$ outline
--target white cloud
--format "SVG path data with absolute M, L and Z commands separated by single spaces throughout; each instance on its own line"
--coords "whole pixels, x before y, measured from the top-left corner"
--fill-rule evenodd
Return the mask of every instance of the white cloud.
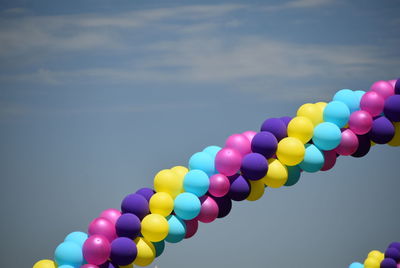
M 280 4 L 267 6 L 263 8 L 264 10 L 269 11 L 276 11 L 288 9 L 310 8 L 314 8 L 334 3 L 334 1 L 332 0 L 292 0 L 294 1 L 282 2 Z

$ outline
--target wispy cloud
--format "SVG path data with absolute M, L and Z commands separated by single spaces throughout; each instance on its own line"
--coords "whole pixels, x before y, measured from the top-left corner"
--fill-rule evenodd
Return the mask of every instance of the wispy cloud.
M 274 5 L 265 6 L 263 9 L 267 11 L 276 11 L 290 9 L 299 9 L 310 8 L 314 8 L 326 5 L 332 4 L 335 2 L 332 0 L 292 0 L 294 1 L 282 2 L 280 4 Z

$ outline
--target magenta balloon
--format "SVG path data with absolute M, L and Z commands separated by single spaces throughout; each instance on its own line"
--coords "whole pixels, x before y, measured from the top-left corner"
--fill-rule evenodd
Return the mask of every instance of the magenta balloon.
M 100 215 L 100 217 L 107 218 L 105 219 L 109 220 L 114 226 L 116 222 L 121 215 L 121 213 L 120 211 L 116 209 L 110 208 L 111 209 L 104 210 Z
M 186 223 L 186 232 L 185 239 L 187 239 L 193 236 L 197 232 L 198 228 L 198 221 L 196 218 L 191 220 L 187 220 L 183 221 Z
M 371 91 L 375 91 L 385 99 L 386 99 L 391 96 L 394 95 L 394 87 L 389 82 L 381 80 L 382 81 L 378 81 L 372 84 L 371 89 L 370 87 Z
M 369 112 L 360 110 L 352 113 L 349 120 L 349 129 L 351 129 L 354 133 L 358 135 L 362 135 L 367 133 L 371 130 L 373 121 L 373 119 L 370 113 Z
M 89 225 L 88 231 L 89 235 L 102 235 L 106 237 L 110 243 L 117 237 L 115 226 L 114 224 L 107 219 L 102 217 L 101 217 L 94 219 Z
M 234 134 L 230 136 L 229 136 L 225 144 L 225 148 L 231 148 L 235 149 L 240 152 L 242 156 L 243 156 L 251 152 L 251 144 L 248 138 L 242 134 Z
M 397 80 L 390 80 L 386 82 L 390 83 L 388 84 L 392 84 L 390 85 L 394 88 L 393 89 L 395 88 L 395 83 L 396 85 Z
M 377 92 L 373 91 L 369 91 L 363 95 L 360 102 L 360 109 L 368 112 L 374 117 L 377 116 L 381 114 L 384 108 L 385 99 L 379 94 Z
M 212 197 L 206 195 L 200 198 L 201 204 L 201 209 L 199 215 L 197 216 L 197 220 L 204 223 L 209 223 L 213 221 L 217 218 L 219 212 L 219 208 L 218 205 Z
M 237 173 L 241 166 L 242 156 L 239 151 L 236 150 L 232 148 L 222 148 L 217 154 L 215 160 L 215 164 L 216 170 L 222 174 L 227 176 L 231 176 Z
M 92 235 L 84 242 L 82 250 L 84 258 L 88 263 L 92 264 L 99 265 L 107 261 L 110 255 L 111 250 L 111 246 L 110 243 L 106 237 L 102 235 Z
M 325 160 L 323 167 L 322 166 L 321 171 L 325 171 L 329 170 L 333 168 L 336 162 L 337 156 L 337 154 L 335 150 L 330 150 L 332 151 L 323 151 Z
M 339 145 L 335 150 L 338 154 L 346 156 L 350 155 L 356 152 L 358 148 L 359 144 L 358 139 L 355 133 L 349 129 L 347 129 L 342 132 L 342 136 L 341 141 Z
M 99 268 L 99 266 L 92 264 L 86 264 L 82 266 L 79 267 L 82 268 Z
M 209 188 L 208 190 L 211 195 L 216 197 L 220 197 L 224 196 L 229 192 L 230 186 L 230 182 L 228 178 L 225 175 L 221 174 L 216 174 L 212 176 L 211 176 L 209 180 L 210 180 Z
M 252 131 L 246 131 L 241 134 L 244 135 L 250 142 L 250 144 L 252 140 L 257 133 L 258 132 Z

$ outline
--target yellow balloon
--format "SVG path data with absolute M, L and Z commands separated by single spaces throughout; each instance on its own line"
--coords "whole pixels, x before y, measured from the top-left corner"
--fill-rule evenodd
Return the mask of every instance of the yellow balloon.
M 168 222 L 164 216 L 157 214 L 150 214 L 146 216 L 142 219 L 141 226 L 141 232 L 144 237 L 148 240 L 152 242 L 158 242 L 162 240 L 167 236 L 169 231 L 169 227 Z
M 391 146 L 400 146 L 400 122 L 394 122 L 393 125 L 394 123 L 395 130 L 395 134 L 391 141 L 390 141 L 387 143 Z
M 55 262 L 51 260 L 46 259 L 38 261 L 34 264 L 33 268 L 56 268 L 57 266 Z
M 278 188 L 282 186 L 287 182 L 288 176 L 288 171 L 287 167 L 278 160 L 273 158 L 267 160 L 269 164 L 268 167 L 268 171 L 265 177 L 263 178 L 262 179 L 266 185 L 272 188 Z
M 156 253 L 154 245 L 149 241 L 144 238 L 140 237 L 138 237 L 133 241 L 135 241 L 137 248 L 137 256 L 133 263 L 138 266 L 147 266 L 151 264 L 155 258 Z
M 308 118 L 313 122 L 314 126 L 315 126 L 323 122 L 323 114 L 320 108 L 316 105 L 311 103 L 308 103 L 303 105 L 298 109 L 297 114 L 297 116 L 303 116 Z
M 327 103 L 325 102 L 319 102 L 314 104 L 321 110 L 321 112 L 322 114 L 324 110 L 327 105 Z
M 182 182 L 182 185 L 183 185 L 184 176 L 188 173 L 189 169 L 183 166 L 176 166 L 172 168 L 171 167 L 171 171 L 175 172 L 177 175 L 178 173 L 178 175 Z M 181 193 L 185 191 L 184 190 L 183 186 L 182 186 Z
M 174 202 L 170 194 L 163 192 L 156 192 L 150 199 L 149 204 L 150 212 L 154 214 L 159 214 L 165 217 L 169 215 L 172 211 L 174 206 Z
M 378 259 L 371 258 L 367 258 L 364 263 L 364 268 L 380 268 L 380 261 L 376 260 Z
M 305 153 L 305 149 L 304 145 L 299 139 L 292 137 L 288 137 L 283 139 L 278 143 L 278 146 L 276 154 L 280 162 L 281 162 L 285 165 L 290 166 L 294 166 L 298 164 L 303 161 Z
M 265 189 L 265 185 L 263 180 L 262 179 L 254 181 L 255 180 L 249 180 L 250 184 L 250 193 L 248 197 L 246 199 L 249 201 L 254 201 L 258 200 L 263 196 Z
M 371 141 L 371 147 L 375 146 L 376 145 L 377 145 L 375 142 Z
M 292 119 L 289 123 L 287 128 L 288 136 L 291 137 L 297 138 L 304 143 L 306 143 L 312 138 L 313 134 L 314 126 L 311 120 L 306 117 L 301 116 L 297 116 Z
M 382 261 L 384 258 L 384 254 L 381 252 L 377 250 L 372 250 L 374 251 L 369 252 L 368 257 L 369 258 L 375 259 L 379 261 Z
M 134 267 L 132 262 L 131 264 L 129 264 L 125 266 L 121 266 L 121 265 L 117 267 L 122 268 L 133 268 Z
M 183 181 L 176 172 L 172 171 L 168 169 L 164 169 L 157 173 L 154 179 L 154 188 L 156 192 L 165 192 L 171 195 L 174 199 L 177 195 L 181 193 L 181 189 L 183 188 Z

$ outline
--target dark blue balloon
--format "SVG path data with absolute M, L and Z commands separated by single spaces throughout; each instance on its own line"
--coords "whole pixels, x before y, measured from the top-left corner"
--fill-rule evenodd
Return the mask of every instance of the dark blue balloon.
M 249 196 L 250 192 L 250 184 L 243 176 L 236 174 L 236 175 L 228 177 L 231 183 L 230 188 L 228 195 L 232 200 L 236 201 L 240 201 L 244 200 Z
M 155 193 L 153 189 L 145 187 L 143 188 L 142 188 L 136 191 L 136 193 L 141 195 L 149 202 L 150 199 L 154 193 Z
M 394 137 L 395 133 L 395 129 L 393 124 L 386 117 L 382 116 L 375 118 L 373 121 L 372 127 L 369 133 L 369 136 L 372 141 L 378 144 L 385 144 L 387 143 Z
M 381 262 L 380 267 L 381 268 L 397 268 L 397 264 L 396 261 L 390 258 L 386 258 Z
M 390 121 L 395 122 L 400 122 L 400 95 L 394 95 L 389 97 L 385 100 L 384 113 L 385 117 L 387 117 Z
M 121 209 L 122 213 L 131 213 L 136 215 L 139 219 L 143 219 L 149 212 L 149 206 L 148 202 L 145 197 L 139 194 L 130 194 L 125 197 L 121 204 Z
M 392 248 L 388 248 L 385 252 L 385 258 L 389 258 L 393 259 L 397 262 L 399 262 L 400 260 L 400 254 L 399 250 L 393 247 Z
M 257 153 L 262 154 L 266 159 L 270 158 L 274 156 L 276 152 L 278 144 L 278 141 L 274 134 L 270 132 L 266 131 L 261 131 L 254 136 L 251 143 L 251 150 L 255 153 Z
M 230 198 L 227 195 L 223 197 L 213 197 L 217 204 L 219 209 L 218 216 L 216 217 L 220 218 L 223 218 L 229 214 L 231 210 L 232 206 L 232 202 Z
M 133 239 L 134 239 L 140 234 L 141 228 L 141 222 L 139 218 L 134 214 L 129 213 L 125 213 L 120 216 L 117 221 L 115 225 L 117 235 L 120 237 L 127 237 Z
M 365 156 L 370 150 L 371 146 L 371 142 L 368 134 L 364 134 L 366 135 L 357 135 L 358 141 L 359 141 L 359 145 L 356 151 L 356 152 L 351 155 L 352 156 L 357 158 Z
M 114 239 L 111 244 L 111 251 L 110 258 L 112 262 L 118 265 L 127 265 L 132 263 L 135 259 L 137 255 L 137 249 L 136 245 L 134 241 L 128 238 L 124 237 L 121 237 Z
M 286 137 L 287 135 L 287 128 L 285 124 L 281 119 L 277 118 L 271 118 L 264 121 L 261 127 L 261 131 L 267 131 L 272 133 L 273 134 L 274 134 L 278 141 Z
M 268 163 L 265 157 L 262 155 L 258 153 L 251 153 L 246 155 L 245 155 L 242 160 L 241 169 L 241 173 L 243 177 L 249 180 L 258 180 L 264 177 L 266 174 L 268 170 Z
M 395 86 L 395 94 L 400 94 L 400 78 L 396 81 Z

